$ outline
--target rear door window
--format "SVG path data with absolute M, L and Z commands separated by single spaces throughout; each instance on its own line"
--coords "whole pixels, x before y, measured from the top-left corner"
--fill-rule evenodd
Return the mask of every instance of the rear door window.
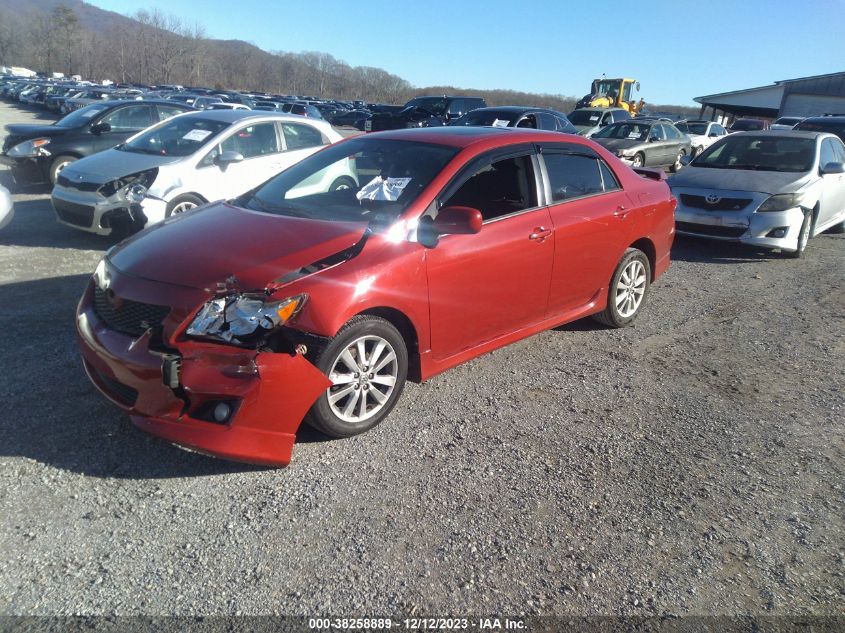
M 561 153 L 545 152 L 542 154 L 550 183 L 552 202 L 559 202 L 592 195 L 605 192 L 598 160 L 584 155 Z
M 158 104 L 156 105 L 157 115 L 157 120 L 162 121 L 175 115 L 180 114 L 185 112 L 185 110 L 177 107 L 166 105 Z
M 310 125 L 299 123 L 295 123 L 283 122 L 281 126 L 285 144 L 285 149 L 289 151 L 313 147 L 323 145 L 327 143 L 320 131 Z

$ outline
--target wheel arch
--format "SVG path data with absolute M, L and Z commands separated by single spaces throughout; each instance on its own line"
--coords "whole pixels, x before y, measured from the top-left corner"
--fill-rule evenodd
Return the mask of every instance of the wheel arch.
M 419 348 L 419 339 L 417 330 L 410 318 L 399 310 L 389 307 L 382 306 L 368 308 L 353 316 L 366 315 L 377 316 L 391 323 L 401 333 L 408 352 L 408 380 L 415 382 L 421 382 L 421 362 Z
M 651 277 L 650 282 L 655 282 L 656 254 L 656 248 L 653 242 L 648 237 L 644 237 L 637 240 L 628 246 L 628 248 L 634 248 L 643 252 L 646 256 L 648 258 L 651 271 L 650 272 Z

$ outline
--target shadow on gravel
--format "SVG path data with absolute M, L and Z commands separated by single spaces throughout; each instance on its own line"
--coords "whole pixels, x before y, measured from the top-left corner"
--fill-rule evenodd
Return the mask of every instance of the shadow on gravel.
M 26 458 L 61 469 L 95 477 L 149 479 L 218 475 L 263 470 L 263 467 L 234 463 L 184 451 L 133 428 L 127 415 L 105 400 L 89 382 L 82 367 L 75 339 L 74 315 L 76 305 L 89 276 L 81 274 L 0 286 L 4 307 L 0 315 L 0 365 L 4 369 L 0 384 L 0 396 L 5 412 L 0 418 L 0 455 Z
M 784 259 L 780 253 L 747 245 L 678 235 L 675 239 L 671 253 L 671 259 L 679 261 L 724 264 L 730 264 L 778 259 Z
M 90 234 L 58 223 L 49 199 L 22 200 L 14 203 L 14 217 L 11 223 L 0 232 L 0 245 L 11 246 L 42 247 L 105 251 L 119 240 L 115 238 Z

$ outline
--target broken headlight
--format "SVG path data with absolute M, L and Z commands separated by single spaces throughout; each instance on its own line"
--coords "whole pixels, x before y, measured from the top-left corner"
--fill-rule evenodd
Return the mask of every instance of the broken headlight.
M 131 202 L 141 202 L 146 194 L 147 190 L 155 180 L 158 173 L 158 167 L 145 171 L 125 176 L 107 183 L 99 188 L 99 193 L 105 197 L 110 197 L 118 192 L 122 192 L 123 196 Z
M 227 342 L 244 343 L 253 342 L 292 319 L 299 311 L 306 301 L 307 295 L 297 295 L 280 301 L 268 302 L 260 295 L 236 294 L 209 300 L 198 312 L 187 330 L 189 336 L 212 338 Z

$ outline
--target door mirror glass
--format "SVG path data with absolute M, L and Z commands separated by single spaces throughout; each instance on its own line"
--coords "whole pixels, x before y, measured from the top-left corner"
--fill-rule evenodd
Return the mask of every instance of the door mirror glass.
M 688 155 L 682 155 L 680 159 L 681 164 L 685 166 L 689 164 L 692 160 L 692 157 Z
M 845 173 L 845 164 L 838 162 L 827 162 L 823 167 L 821 171 L 822 175 L 833 174 L 840 174 Z
M 434 248 L 438 243 L 441 235 L 460 234 L 474 234 L 480 232 L 482 225 L 482 216 L 480 211 L 469 207 L 457 206 L 451 206 L 440 209 L 436 220 L 428 216 L 421 219 L 417 230 L 417 238 L 418 242 L 429 248 Z
M 235 163 L 243 161 L 244 157 L 241 153 L 234 151 L 228 150 L 230 151 L 225 151 L 215 158 L 215 162 L 220 165 L 225 165 L 231 163 Z

